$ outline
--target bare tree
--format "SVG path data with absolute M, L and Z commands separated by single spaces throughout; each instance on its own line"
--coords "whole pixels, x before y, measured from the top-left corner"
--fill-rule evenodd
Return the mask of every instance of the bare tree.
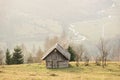
M 114 45 L 111 47 L 110 55 L 111 56 L 109 56 L 111 60 L 115 61 L 119 61 L 120 57 L 120 48 L 118 46 Z
M 58 43 L 65 49 L 67 49 L 69 45 L 69 40 L 68 42 L 66 31 L 64 29 L 61 34 L 61 36 L 54 36 L 50 38 L 51 37 L 48 37 L 46 38 L 44 46 L 45 50 L 46 51 L 51 48 L 51 47 L 57 43 Z
M 67 49 L 69 46 L 69 42 L 67 38 L 67 35 L 65 30 L 63 30 L 61 35 L 59 39 L 59 44 L 65 49 Z
M 120 63 L 120 39 L 119 41 L 118 52 L 118 60 Z
M 101 56 L 99 56 L 99 55 L 95 57 L 95 64 L 98 66 L 100 66 Z
M 85 66 L 88 66 L 89 64 L 89 60 L 90 60 L 88 56 L 86 54 L 84 57 L 85 64 L 84 62 Z
M 78 44 L 80 45 L 73 45 L 73 48 L 75 52 L 76 57 L 75 61 L 76 59 L 76 66 L 79 66 L 79 61 L 82 61 L 82 54 L 84 53 L 84 49 L 82 44 Z
M 27 60 L 27 63 L 33 63 L 33 57 L 31 53 L 30 52 Z
M 40 46 L 36 54 L 36 62 L 39 63 L 42 61 L 41 59 L 44 53 L 41 49 Z
M 55 36 L 52 38 L 47 37 L 44 45 L 45 49 L 46 52 L 48 49 L 49 49 L 58 42 L 59 42 L 59 38 L 56 36 Z
M 108 54 L 107 47 L 106 49 L 107 41 L 106 43 L 104 39 L 100 39 L 100 46 L 99 47 L 101 55 L 102 67 L 104 68 L 106 65 L 107 58 Z
M 120 63 L 120 38 L 117 40 L 119 41 L 118 52 L 118 60 Z
M 24 44 L 20 44 L 22 45 L 20 46 L 22 50 L 22 52 L 24 56 L 24 63 L 28 63 L 27 62 L 29 56 L 29 52 L 27 50 L 26 46 Z
M 84 49 L 84 53 L 82 55 L 82 61 L 84 61 L 84 65 L 87 66 L 89 65 L 89 63 L 91 56 L 89 53 L 91 53 L 87 50 L 86 46 Z
M 115 38 L 114 42 L 113 40 L 114 43 L 112 47 L 113 51 L 112 56 L 113 54 L 113 56 L 116 61 L 120 61 L 120 38 Z
M 3 63 L 4 55 L 3 50 L 0 49 L 0 65 L 4 64 Z

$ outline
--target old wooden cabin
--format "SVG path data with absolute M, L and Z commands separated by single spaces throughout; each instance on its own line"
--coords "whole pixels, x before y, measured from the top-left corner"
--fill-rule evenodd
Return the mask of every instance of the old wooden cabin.
M 71 53 L 69 53 L 62 48 L 59 44 L 57 44 L 54 46 L 49 50 L 48 51 L 42 58 L 42 59 L 46 61 L 46 67 L 49 68 L 64 68 L 69 66 L 70 54 Z

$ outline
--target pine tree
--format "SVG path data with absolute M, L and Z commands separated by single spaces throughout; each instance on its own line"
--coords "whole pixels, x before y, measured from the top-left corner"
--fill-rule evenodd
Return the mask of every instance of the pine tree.
M 14 52 L 12 58 L 12 63 L 15 64 L 23 64 L 24 62 L 23 56 L 21 48 L 17 46 L 14 50 Z
M 70 61 L 75 61 L 75 53 L 73 49 L 71 49 L 73 48 L 69 46 L 68 48 L 68 52 L 71 54 Z
M 11 63 L 11 57 L 9 49 L 7 49 L 6 54 L 6 64 L 10 65 Z

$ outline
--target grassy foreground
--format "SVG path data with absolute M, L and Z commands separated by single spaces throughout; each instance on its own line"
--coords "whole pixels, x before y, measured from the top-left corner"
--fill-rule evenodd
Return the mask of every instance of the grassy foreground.
M 70 63 L 71 65 L 71 67 L 62 69 L 46 69 L 45 64 L 43 63 L 41 64 L 30 64 L 14 65 L 8 65 L 0 66 L 0 80 L 120 80 L 120 63 L 108 63 L 108 64 L 104 69 L 100 66 L 96 66 L 94 63 L 90 63 L 90 65 L 88 66 L 84 66 L 81 62 L 80 67 L 76 67 L 75 64 L 76 63 Z

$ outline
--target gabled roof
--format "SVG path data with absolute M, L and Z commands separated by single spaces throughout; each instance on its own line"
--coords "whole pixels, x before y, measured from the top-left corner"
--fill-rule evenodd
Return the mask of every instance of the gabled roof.
M 66 59 L 70 60 L 70 53 L 66 51 L 62 48 L 63 47 L 58 44 L 55 45 L 50 49 L 48 51 L 42 58 L 43 61 L 54 49 L 57 49 Z

